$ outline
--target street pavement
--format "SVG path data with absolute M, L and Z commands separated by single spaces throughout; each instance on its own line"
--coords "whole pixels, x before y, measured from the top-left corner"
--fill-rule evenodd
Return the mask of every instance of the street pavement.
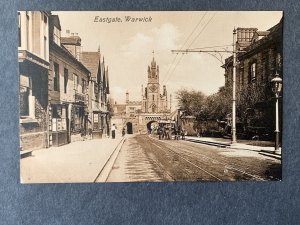
M 277 180 L 281 180 L 281 160 L 264 156 L 255 151 L 251 151 L 240 149 L 224 148 L 180 140 L 158 140 L 157 136 L 141 135 L 128 136 L 113 167 L 107 180 L 109 182 L 152 181 L 237 181 L 250 180 L 254 181 Z
M 118 134 L 116 139 L 105 138 L 101 139 L 89 140 L 73 142 L 63 146 L 57 147 L 53 147 L 46 149 L 36 150 L 32 152 L 32 156 L 20 159 L 20 175 L 21 183 L 62 183 L 85 182 L 93 182 L 99 174 L 122 139 Z
M 236 149 L 191 142 L 184 140 L 158 140 L 157 135 L 148 135 L 142 134 L 130 135 L 126 135 L 124 144 L 119 132 L 116 139 L 103 138 L 103 139 L 79 141 L 75 142 L 59 147 L 54 147 L 33 151 L 32 156 L 20 159 L 20 174 L 22 183 L 62 183 L 85 182 L 138 182 L 145 181 L 149 182 L 168 181 L 237 181 L 250 180 L 254 181 L 277 180 L 281 180 L 281 160 L 264 156 L 257 151 L 252 151 L 241 149 Z
M 225 147 L 227 148 L 241 150 L 256 151 L 263 155 L 271 157 L 277 159 L 281 159 L 281 147 L 280 147 L 278 152 L 275 153 L 274 150 L 275 150 L 274 146 L 270 147 L 271 146 L 261 146 L 264 145 L 270 145 L 271 142 L 254 140 L 238 140 L 236 143 L 232 144 L 230 139 L 221 138 L 205 137 L 201 137 L 187 136 L 184 138 L 188 141 L 210 145 L 221 147 Z

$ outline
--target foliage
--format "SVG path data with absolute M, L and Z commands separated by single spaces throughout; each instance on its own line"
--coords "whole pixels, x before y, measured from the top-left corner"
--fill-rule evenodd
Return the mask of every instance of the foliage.
M 198 122 L 202 121 L 215 120 L 224 120 L 232 111 L 232 88 L 222 86 L 218 92 L 210 95 L 206 97 L 201 91 L 189 91 L 185 89 L 180 90 L 177 92 L 177 96 L 179 107 L 185 111 L 186 115 L 192 115 L 196 116 Z M 245 114 L 246 110 L 250 108 L 254 108 L 257 103 L 266 100 L 266 95 L 265 90 L 269 90 L 263 85 L 259 85 L 254 83 L 241 90 L 236 92 L 236 102 L 237 116 L 240 121 L 243 121 L 246 115 Z
M 182 90 L 177 91 L 176 96 L 179 106 L 182 110 L 184 110 L 186 115 L 194 115 L 198 113 L 202 108 L 205 101 L 206 96 L 201 92 L 199 91 L 189 91 L 185 89 L 180 89 Z

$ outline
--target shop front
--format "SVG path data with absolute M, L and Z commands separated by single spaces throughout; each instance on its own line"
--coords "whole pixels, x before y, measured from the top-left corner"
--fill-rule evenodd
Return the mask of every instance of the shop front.
M 69 143 L 70 139 L 68 135 L 68 111 L 68 107 L 67 105 L 59 104 L 53 104 L 52 107 L 52 146 L 58 147 L 59 146 Z
M 102 138 L 103 132 L 103 119 L 101 115 L 101 111 L 94 111 L 93 114 L 93 122 L 92 135 L 93 139 L 98 139 Z
M 87 125 L 88 121 L 87 117 L 87 113 L 83 104 L 73 104 L 71 110 L 71 118 L 70 131 L 71 135 L 76 135 L 80 134 L 81 136 L 85 136 L 87 133 Z

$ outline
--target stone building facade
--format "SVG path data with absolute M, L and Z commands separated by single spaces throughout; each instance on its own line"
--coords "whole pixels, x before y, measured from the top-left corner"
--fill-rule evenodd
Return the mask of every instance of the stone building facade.
M 272 91 L 271 81 L 277 72 L 282 78 L 283 76 L 282 62 L 283 42 L 283 21 L 281 20 L 278 24 L 266 31 L 260 31 L 255 28 L 237 28 L 237 50 L 239 51 L 237 54 L 236 79 L 237 101 L 237 113 L 238 119 L 247 127 L 260 129 L 259 128 L 270 131 L 274 130 L 274 123 L 275 119 L 274 110 L 274 94 Z M 228 89 L 232 88 L 232 73 L 233 69 L 231 56 L 225 60 L 223 67 L 225 70 L 225 88 Z
M 151 64 L 148 68 L 147 73 L 147 84 L 144 90 L 142 85 L 141 101 L 130 101 L 129 96 L 129 91 L 126 92 L 126 104 L 114 104 L 113 107 L 114 114 L 113 121 L 120 127 L 125 128 L 128 134 L 137 133 L 145 133 L 151 131 L 153 127 L 153 124 L 157 124 L 161 120 L 165 120 L 170 119 L 170 111 L 168 99 L 166 86 L 164 84 L 162 94 L 159 78 L 159 68 L 153 56 Z
M 49 118 L 50 123 L 49 126 L 49 146 L 53 145 L 57 146 L 71 142 L 72 136 L 79 134 L 87 129 L 87 107 L 89 98 L 88 91 L 88 87 L 90 75 L 90 71 L 70 52 L 65 47 L 73 44 L 77 45 L 80 44 L 80 38 L 76 36 L 68 38 L 72 44 L 68 44 L 65 40 L 62 42 L 60 41 L 64 39 L 60 37 L 61 28 L 59 19 L 57 15 L 50 15 L 50 28 L 49 32 L 50 38 L 50 59 L 49 82 L 48 88 L 50 109 Z
M 48 83 L 49 57 L 49 34 L 48 30 L 49 22 L 49 12 L 41 11 L 20 11 L 18 14 L 18 30 L 19 40 L 18 53 L 20 88 L 20 145 L 22 150 L 43 148 L 47 146 L 47 117 L 48 93 L 47 89 Z
M 61 24 L 58 16 L 44 11 L 20 11 L 18 14 L 18 33 L 19 39 L 18 54 L 20 85 L 20 142 L 21 150 L 31 150 L 54 146 L 59 146 L 77 140 L 82 139 L 81 136 L 88 134 L 89 128 L 93 128 L 95 124 L 95 120 L 101 121 L 101 126 L 102 132 L 109 135 L 110 129 L 110 116 L 108 112 L 109 79 L 108 74 L 108 67 L 105 67 L 104 59 L 100 63 L 100 52 L 92 53 L 81 52 L 81 40 L 79 36 L 75 35 L 70 35 L 67 37 L 61 37 Z M 99 113 L 97 120 L 93 113 L 95 108 Z M 88 64 L 89 58 L 93 58 L 92 64 Z
M 153 57 L 152 61 L 150 66 L 148 66 L 148 81 L 146 89 L 145 87 L 145 91 L 142 95 L 142 112 L 147 113 L 158 113 L 169 112 L 168 105 L 168 101 L 167 90 L 165 85 L 163 85 L 163 92 L 161 95 L 161 89 L 159 79 L 159 67 Z
M 109 80 L 108 67 L 105 67 L 104 56 L 101 62 L 101 58 L 100 47 L 97 52 L 80 52 L 80 58 L 81 62 L 91 71 L 89 86 L 89 103 L 88 107 L 89 113 L 88 118 L 90 131 L 93 133 L 93 138 L 99 138 L 105 135 L 109 136 L 110 134 L 111 121 L 110 120 L 111 116 L 108 107 L 108 95 L 110 94 L 109 85 Z

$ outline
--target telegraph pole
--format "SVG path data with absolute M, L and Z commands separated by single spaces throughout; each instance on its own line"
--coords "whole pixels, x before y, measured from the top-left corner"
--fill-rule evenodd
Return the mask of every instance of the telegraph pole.
M 205 50 L 195 49 L 175 50 L 171 50 L 172 53 L 183 53 L 181 54 L 194 52 L 197 53 L 206 53 L 211 55 L 216 58 L 223 64 L 222 60 L 219 59 L 214 55 L 211 53 L 228 53 L 232 54 L 233 60 L 233 64 L 232 83 L 232 124 L 231 128 L 232 138 L 232 142 L 230 143 L 234 144 L 237 142 L 236 133 L 236 63 L 236 56 L 237 52 L 245 52 L 243 51 L 237 51 L 236 46 L 236 37 L 237 33 L 235 28 L 234 27 L 233 34 L 233 49 L 232 51 L 228 50 Z

